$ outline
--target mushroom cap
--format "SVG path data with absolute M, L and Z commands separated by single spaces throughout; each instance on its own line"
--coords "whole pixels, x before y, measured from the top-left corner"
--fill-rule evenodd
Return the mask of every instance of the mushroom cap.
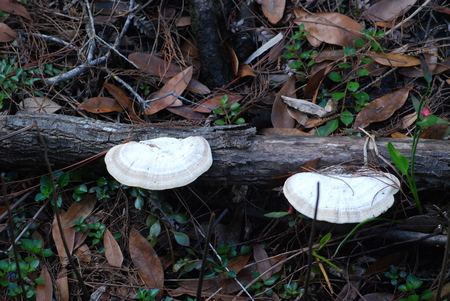
M 319 201 L 317 215 L 317 220 L 340 224 L 347 223 L 358 223 L 377 216 L 384 212 L 391 207 L 394 201 L 394 194 L 399 190 L 400 182 L 394 175 L 387 173 L 364 169 L 354 173 L 324 174 L 304 172 L 296 174 L 287 179 L 284 185 L 283 190 L 284 194 L 292 206 L 299 212 L 311 218 L 314 218 L 317 194 L 317 182 L 320 182 Z
M 153 190 L 161 190 L 184 186 L 194 181 L 202 174 L 208 170 L 212 164 L 212 156 L 209 144 L 203 137 L 188 137 L 184 139 L 180 139 L 165 137 L 149 140 L 137 142 L 130 142 L 115 146 L 109 150 L 105 157 L 105 161 L 108 172 L 119 182 L 128 186 L 138 187 Z

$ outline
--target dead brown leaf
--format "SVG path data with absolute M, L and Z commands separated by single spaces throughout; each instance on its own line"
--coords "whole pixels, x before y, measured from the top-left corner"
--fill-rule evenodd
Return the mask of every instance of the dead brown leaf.
M 105 252 L 105 256 L 109 264 L 114 267 L 120 268 L 122 264 L 123 260 L 123 255 L 120 247 L 116 240 L 108 229 L 105 229 L 103 242 L 104 244 Z
M 136 115 L 133 105 L 131 101 L 126 95 L 123 91 L 123 90 L 116 86 L 112 84 L 108 83 L 103 83 L 104 86 L 108 91 L 118 102 L 128 114 L 135 124 L 136 123 L 144 123 L 144 120 L 143 120 Z
M 250 66 L 251 65 L 245 64 L 244 65 L 240 65 L 239 68 L 238 73 L 238 77 L 242 77 L 249 76 L 256 77 L 256 74 L 255 74 Z
M 192 65 L 178 74 L 166 83 L 159 92 L 154 95 L 154 99 L 165 95 L 173 91 L 175 94 L 180 95 L 182 94 L 188 85 L 192 77 L 193 70 Z M 150 115 L 154 114 L 159 111 L 166 108 L 174 103 L 178 97 L 170 95 L 153 102 L 149 103 L 150 108 L 145 109 L 145 114 Z
M 353 40 L 360 38 L 360 34 L 359 33 L 363 28 L 358 22 L 342 14 L 333 12 L 321 12 L 314 14 L 310 14 L 298 8 L 294 8 L 294 11 L 297 18 L 293 22 L 298 25 L 304 24 L 305 29 L 308 33 L 307 38 L 310 43 L 314 46 L 318 46 L 316 41 L 310 39 L 311 37 L 319 41 L 334 45 L 345 46 L 353 45 Z
M 29 20 L 33 20 L 32 19 L 27 10 L 23 5 L 15 1 L 11 0 L 0 0 L 0 11 L 7 13 L 21 16 Z
M 87 263 L 91 262 L 91 253 L 89 247 L 88 248 L 87 244 L 82 244 L 80 247 L 76 248 L 74 253 L 81 262 L 83 262 Z
M 400 67 L 407 67 L 420 65 L 420 60 L 414 57 L 406 55 L 390 53 L 369 52 L 368 51 L 367 56 L 371 58 L 378 63 L 385 66 Z
M 181 106 L 179 107 L 167 107 L 166 109 L 170 112 L 174 114 L 178 115 L 185 118 L 189 120 L 200 120 L 205 118 L 206 117 L 202 114 L 194 111 L 194 108 L 186 106 Z
M 133 228 L 130 232 L 129 239 L 129 246 L 130 256 L 132 261 L 134 265 L 137 269 L 138 273 L 146 285 L 150 289 L 162 289 L 164 285 L 164 272 L 161 263 L 157 254 L 153 248 L 150 244 L 139 232 L 139 231 Z
M 172 77 L 176 75 L 182 71 L 182 67 L 174 64 L 169 63 L 164 60 L 153 54 L 146 53 L 142 53 L 136 52 L 138 53 L 132 53 L 127 57 L 140 68 L 143 72 L 163 78 L 168 77 Z
M 281 136 L 306 135 L 311 135 L 307 133 L 295 128 L 264 128 L 259 131 L 258 130 L 258 134 L 263 135 L 277 135 Z
M 447 132 L 449 125 L 448 123 L 444 124 L 439 124 L 439 123 L 432 126 L 428 127 L 421 133 L 420 138 L 423 139 L 435 139 L 440 140 L 444 138 Z
M 74 222 L 81 218 L 86 219 L 92 212 L 94 208 L 97 201 L 95 195 L 85 195 L 81 201 L 77 202 L 73 202 L 67 211 L 62 217 L 61 220 L 62 228 L 65 229 L 75 226 Z
M 282 19 L 285 7 L 286 1 L 287 0 L 257 0 L 258 3 L 261 4 L 262 9 L 264 16 L 266 16 L 267 17 L 269 22 L 273 24 L 277 23 Z
M 20 104 L 21 108 L 26 112 L 43 113 L 53 113 L 57 111 L 61 108 L 61 106 L 50 99 L 51 98 L 45 97 L 28 97 L 23 100 Z
M 272 266 L 266 251 L 263 248 L 260 244 L 257 244 L 253 246 L 253 255 L 256 262 L 256 270 L 260 273 L 262 281 L 263 280 L 264 281 L 271 277 L 274 271 L 270 271 L 266 273 Z
M 39 277 L 43 279 L 45 281 L 42 283 L 37 284 L 36 289 L 36 300 L 43 301 L 51 301 L 53 297 L 53 292 L 52 279 L 48 271 L 47 267 L 43 267 L 42 269 Z
M 60 301 L 69 301 L 70 298 L 68 281 L 67 272 L 68 272 L 66 268 L 63 268 L 58 275 L 56 280 L 56 284 L 58 289 L 56 293 L 56 299 Z
M 10 42 L 15 40 L 17 36 L 17 33 L 7 25 L 4 23 L 0 22 L 0 42 Z
M 399 1 L 385 0 L 381 0 L 375 4 L 370 7 L 366 12 L 367 16 L 374 21 L 385 21 L 387 22 L 401 16 L 407 12 L 418 0 L 405 0 Z
M 206 107 L 215 108 L 219 107 L 219 103 L 221 99 L 221 98 L 225 95 L 221 94 L 213 97 L 209 99 L 202 103 L 201 104 Z M 228 108 L 235 103 L 239 102 L 243 97 L 243 96 L 235 94 L 225 94 L 228 96 L 228 100 L 227 105 L 228 103 Z M 211 113 L 211 110 L 203 107 L 197 106 L 194 110 L 195 112 L 204 113 Z
M 370 102 L 367 106 L 363 107 L 356 117 L 354 124 L 354 129 L 358 131 L 358 128 L 364 128 L 370 124 L 376 122 L 383 121 L 387 119 L 397 110 L 402 107 L 408 97 L 409 93 L 413 86 L 409 86 L 401 89 L 397 91 L 383 96 Z
M 295 76 L 291 76 L 277 94 L 274 102 L 272 108 L 271 114 L 271 118 L 272 124 L 274 128 L 293 128 L 296 122 L 289 114 L 287 109 L 287 105 L 282 101 L 281 96 L 288 96 L 295 97 Z
M 378 293 L 370 293 L 362 296 L 358 301 L 393 301 L 395 296 L 389 293 L 380 292 Z
M 117 101 L 117 100 L 112 98 L 106 97 L 94 97 L 86 100 L 81 103 L 78 107 L 79 110 L 84 110 L 93 113 L 102 113 L 117 112 L 121 112 L 124 110 L 123 109 Z
M 67 266 L 69 262 L 68 260 L 68 256 L 65 250 L 63 242 L 61 237 L 61 233 L 57 224 L 57 222 L 56 215 L 53 220 L 52 227 L 52 234 L 59 258 L 63 267 Z M 71 253 L 73 249 L 75 233 L 75 231 L 74 227 L 70 227 L 72 228 L 63 229 L 63 235 L 68 246 L 69 252 Z M 61 218 L 65 215 L 61 214 Z

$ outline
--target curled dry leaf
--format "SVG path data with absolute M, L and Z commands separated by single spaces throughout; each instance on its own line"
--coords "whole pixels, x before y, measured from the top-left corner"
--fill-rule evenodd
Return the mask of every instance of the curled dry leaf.
M 17 33 L 7 25 L 4 23 L 0 22 L 0 42 L 10 42 L 16 39 L 17 35 Z
M 120 105 L 115 99 L 107 97 L 94 97 L 86 100 L 81 103 L 78 107 L 79 110 L 84 110 L 93 113 L 102 113 L 117 112 L 121 112 L 124 110 L 123 109 Z
M 360 128 L 364 128 L 370 124 L 376 122 L 383 121 L 391 117 L 394 112 L 404 105 L 405 102 L 408 97 L 409 93 L 413 86 L 409 86 L 401 89 L 395 92 L 385 95 L 370 102 L 367 106 L 363 107 L 356 117 L 354 124 L 354 129 L 357 130 Z
M 368 51 L 367 56 L 371 58 L 378 63 L 385 66 L 400 67 L 408 67 L 413 66 L 420 65 L 420 60 L 414 57 L 406 55 L 390 53 L 385 53 L 369 52 Z
M 382 0 L 377 3 L 371 6 L 366 12 L 367 16 L 374 21 L 390 21 L 405 14 L 418 0 L 406 0 L 398 1 L 386 0 Z
M 298 8 L 294 8 L 296 18 L 293 22 L 298 25 L 304 24 L 305 30 L 309 33 L 306 37 L 313 46 L 317 46 L 317 42 L 313 39 L 330 44 L 342 46 L 348 46 L 353 44 L 353 40 L 360 38 L 360 34 L 359 33 L 363 28 L 358 22 L 342 14 L 333 12 L 321 12 L 314 14 L 310 14 Z
M 182 94 L 188 85 L 191 80 L 193 71 L 192 65 L 178 74 L 166 83 L 158 93 L 153 98 L 157 98 L 165 95 L 173 91 L 178 95 Z M 173 104 L 177 99 L 177 97 L 170 95 L 150 103 L 149 102 L 150 108 L 145 109 L 145 115 L 151 115 Z
M 114 267 L 120 268 L 122 264 L 123 260 L 123 255 L 120 247 L 116 240 L 108 229 L 105 229 L 103 242 L 105 250 L 105 256 L 109 264 Z
M 291 97 L 281 96 L 283 102 L 289 106 L 303 113 L 317 116 L 323 118 L 332 115 L 337 109 L 337 101 L 331 98 L 328 100 L 327 104 L 324 108 L 309 101 L 305 100 L 292 98 Z
M 159 257 L 150 244 L 139 232 L 139 231 L 133 228 L 130 232 L 129 239 L 129 246 L 130 256 L 132 261 L 134 265 L 137 269 L 138 273 L 146 285 L 148 289 L 162 289 L 164 285 L 164 273 Z
M 257 2 L 261 5 L 264 16 L 266 16 L 267 17 L 269 22 L 273 24 L 277 23 L 282 19 L 285 7 L 286 1 L 287 0 L 258 0 Z
M 246 64 L 239 66 L 238 74 L 236 74 L 240 77 L 242 77 L 249 76 L 256 77 L 256 75 L 253 71 L 251 67 L 247 64 Z
M 295 96 L 295 77 L 294 75 L 289 78 L 284 86 L 280 90 L 277 94 L 274 102 L 272 108 L 271 114 L 271 118 L 272 124 L 274 128 L 294 128 L 296 122 L 290 115 L 287 109 L 287 105 L 283 102 L 281 97 L 284 95 L 287 96 Z

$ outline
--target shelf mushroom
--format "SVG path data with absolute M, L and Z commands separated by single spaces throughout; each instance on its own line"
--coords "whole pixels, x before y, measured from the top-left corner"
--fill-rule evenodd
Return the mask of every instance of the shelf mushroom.
M 119 182 L 128 186 L 138 187 L 153 190 L 162 190 L 184 186 L 194 181 L 202 174 L 208 170 L 212 164 L 212 156 L 209 144 L 203 137 L 197 136 L 183 139 L 164 137 L 138 142 L 130 142 L 115 146 L 109 150 L 105 157 L 105 161 L 108 172 Z
M 400 185 L 399 180 L 392 174 L 365 169 L 350 173 L 317 173 L 307 172 L 295 174 L 287 179 L 284 185 L 283 190 L 285 196 L 291 205 L 299 212 L 308 217 L 313 218 L 315 210 L 317 194 L 317 183 L 320 183 L 319 199 L 317 215 L 317 220 L 340 224 L 349 223 L 358 223 L 377 216 L 384 212 L 391 207 L 394 201 L 394 194 L 398 192 Z

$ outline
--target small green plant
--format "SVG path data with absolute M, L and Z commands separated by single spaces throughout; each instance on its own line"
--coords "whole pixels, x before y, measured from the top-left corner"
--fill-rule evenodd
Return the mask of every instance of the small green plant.
M 236 118 L 236 116 L 240 113 L 242 109 L 239 103 L 235 103 L 230 106 L 228 102 L 229 102 L 229 99 L 227 95 L 223 95 L 219 103 L 219 107 L 217 108 L 213 111 L 216 115 L 223 116 L 223 119 L 217 119 L 214 123 L 214 125 L 240 124 L 246 123 L 244 122 L 246 121 L 242 118 Z
M 366 43 L 362 40 L 365 40 L 369 42 L 369 50 L 375 51 L 376 52 L 380 52 L 385 50 L 385 48 L 380 45 L 377 41 L 377 40 L 385 35 L 385 31 L 378 31 L 374 28 L 369 28 L 371 29 L 363 29 L 361 30 L 362 36 L 361 34 L 362 39 L 356 39 L 354 42 L 357 47 L 364 47 Z
M 151 301 L 155 300 L 160 290 L 158 289 L 138 289 L 137 293 L 134 299 L 139 300 L 147 301 Z M 170 297 L 166 297 L 163 301 L 170 301 L 174 299 Z
M 18 246 L 20 250 L 20 254 L 18 254 L 19 264 L 19 270 L 15 260 L 13 260 L 14 255 L 9 251 L 7 259 L 0 260 L 0 285 L 8 288 L 8 296 L 17 296 L 24 293 L 27 299 L 34 300 L 36 296 L 36 285 L 45 281 L 41 278 L 37 278 L 33 277 L 40 265 L 40 261 L 38 257 L 49 257 L 54 254 L 51 250 L 43 248 L 41 240 L 24 238 L 19 241 Z M 25 280 L 23 286 L 18 284 L 19 278 Z M 22 254 L 27 256 L 22 258 Z M 20 269 L 20 277 L 18 274 Z
M 418 193 L 417 184 L 415 178 L 415 156 L 417 147 L 421 134 L 426 127 L 432 126 L 438 123 L 450 123 L 430 113 L 428 108 L 428 104 L 425 100 L 431 89 L 432 77 L 431 73 L 425 61 L 421 60 L 421 62 L 424 78 L 427 83 L 427 90 L 421 98 L 420 101 L 414 97 L 412 98 L 417 117 L 412 139 L 412 145 L 409 161 L 405 156 L 399 152 L 391 142 L 388 142 L 387 147 L 391 159 L 403 176 L 406 176 L 408 184 L 412 194 L 418 210 L 421 215 L 422 213 L 422 208 Z
M 400 273 L 396 267 L 391 267 L 390 271 L 385 273 L 386 277 L 391 279 L 391 284 L 397 287 L 398 290 L 403 292 L 408 293 L 407 298 L 402 298 L 398 301 L 408 301 L 429 300 L 433 295 L 433 291 L 429 289 L 424 290 L 422 293 L 418 294 L 415 292 L 423 285 L 423 281 L 417 279 L 414 275 L 410 274 L 407 275 L 407 273 L 401 270 Z M 398 285 L 399 282 L 405 282 L 405 283 Z
M 396 286 L 398 283 L 399 278 L 405 278 L 407 275 L 407 273 L 403 271 L 399 271 L 396 267 L 391 267 L 390 271 L 385 273 L 385 275 L 386 277 L 391 279 L 390 283 L 394 286 Z
M 301 49 L 308 33 L 306 32 L 304 24 L 299 24 L 299 30 L 294 32 L 294 35 L 290 38 L 293 43 L 285 46 L 286 52 L 283 53 L 282 57 L 290 61 L 288 67 L 294 70 L 297 75 L 305 75 L 306 68 L 313 66 L 315 63 L 314 59 L 311 58 L 311 56 L 317 53 L 317 50 L 312 49 L 308 50 Z

